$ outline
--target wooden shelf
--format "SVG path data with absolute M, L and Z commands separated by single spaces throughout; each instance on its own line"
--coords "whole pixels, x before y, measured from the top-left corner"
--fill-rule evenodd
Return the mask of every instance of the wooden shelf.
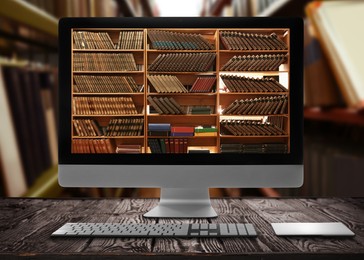
M 230 105 L 236 99 L 259 97 L 270 95 L 289 95 L 289 91 L 273 92 L 243 92 L 239 93 L 219 92 L 223 85 L 220 75 L 230 74 L 253 76 L 279 76 L 281 82 L 285 82 L 289 72 L 290 61 L 289 54 L 286 63 L 280 66 L 278 71 L 220 71 L 221 65 L 235 55 L 248 54 L 270 53 L 274 54 L 289 53 L 289 34 L 286 29 L 270 28 L 266 30 L 258 29 L 233 29 L 239 31 L 261 33 L 269 33 L 274 32 L 281 38 L 285 35 L 284 41 L 288 43 L 288 50 L 247 50 L 243 51 L 219 49 L 222 45 L 220 38 L 219 29 L 186 29 L 174 28 L 162 30 L 189 33 L 199 33 L 216 49 L 210 50 L 165 50 L 147 49 L 152 46 L 148 38 L 148 29 L 142 29 L 144 33 L 143 43 L 144 50 L 98 49 L 94 50 L 78 49 L 72 51 L 77 52 L 129 52 L 133 54 L 137 64 L 143 71 L 73 71 L 74 75 L 85 74 L 128 74 L 136 80 L 139 85 L 144 85 L 143 92 L 133 93 L 71 93 L 75 96 L 131 96 L 136 106 L 143 114 L 111 115 L 73 115 L 73 118 L 93 118 L 103 127 L 107 126 L 110 118 L 127 117 L 144 117 L 144 136 L 137 137 L 127 136 L 109 136 L 95 137 L 97 139 L 108 138 L 116 144 L 138 144 L 148 148 L 148 139 L 169 138 L 183 138 L 188 140 L 188 146 L 205 147 L 213 147 L 217 153 L 220 149 L 220 143 L 246 143 L 279 142 L 286 143 L 289 150 L 289 135 L 273 136 L 231 136 L 227 135 L 205 136 L 148 136 L 148 123 L 167 123 L 173 126 L 193 126 L 208 125 L 215 126 L 220 134 L 220 120 L 225 119 L 262 119 L 267 116 L 280 117 L 285 129 L 289 129 L 289 113 L 277 115 L 222 115 L 215 112 Z M 167 53 L 216 53 L 215 63 L 210 67 L 211 71 L 198 72 L 178 71 L 173 72 L 167 71 L 149 71 L 148 68 L 159 55 Z M 148 75 L 169 75 L 176 76 L 183 86 L 192 86 L 198 77 L 208 76 L 216 78 L 215 85 L 216 92 L 166 93 L 148 92 L 155 89 L 149 82 Z M 214 108 L 214 114 L 183 114 L 179 115 L 167 114 L 148 114 L 149 106 L 148 96 L 159 97 L 172 97 L 181 107 L 202 106 L 209 106 Z M 113 29 L 108 32 L 113 42 L 117 42 L 117 30 Z M 156 82 L 168 87 L 171 82 L 160 79 Z M 72 138 L 86 139 L 94 137 L 77 137 Z M 95 27 L 95 31 L 102 30 Z M 288 83 L 284 83 L 288 88 Z M 146 149 L 146 153 L 151 152 Z
M 144 52 L 144 50 L 142 49 L 73 49 L 73 52 Z
M 195 93 L 160 93 L 152 92 L 148 92 L 147 95 L 164 96 L 177 96 L 175 95 L 182 96 L 211 96 L 213 97 L 217 95 L 217 93 L 212 93 L 210 92 L 206 93 L 200 92 L 202 93 L 193 92 Z
M 76 139 L 143 139 L 146 137 L 142 136 L 74 136 L 71 138 Z
M 145 115 L 143 114 L 116 114 L 114 115 L 73 115 L 73 117 L 87 117 L 85 118 L 90 117 L 142 117 Z
M 364 114 L 355 109 L 341 108 L 324 109 L 316 108 L 304 108 L 304 117 L 306 120 L 310 120 L 328 122 L 353 125 L 364 126 Z
M 143 96 L 144 94 L 143 92 L 127 93 L 121 92 L 109 93 L 93 93 L 87 92 L 89 93 L 84 93 L 74 92 L 73 95 L 76 96 L 93 96 L 97 95 L 108 96 L 126 96 L 124 95 L 131 96 L 139 96 L 137 95 Z
M 73 74 L 142 74 L 145 72 L 143 71 L 73 71 Z

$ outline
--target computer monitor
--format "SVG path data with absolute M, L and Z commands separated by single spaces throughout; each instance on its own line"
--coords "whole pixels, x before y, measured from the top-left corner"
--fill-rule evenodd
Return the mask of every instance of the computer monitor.
M 244 187 L 300 187 L 303 182 L 303 24 L 300 18 L 211 18 L 63 18 L 59 23 L 59 183 L 65 187 L 161 187 L 161 198 L 158 206 L 143 216 L 147 217 L 214 217 L 218 215 L 211 206 L 208 188 Z

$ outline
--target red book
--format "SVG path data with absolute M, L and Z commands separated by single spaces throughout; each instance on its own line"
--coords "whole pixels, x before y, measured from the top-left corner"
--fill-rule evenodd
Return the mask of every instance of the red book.
M 174 139 L 174 145 L 175 151 L 173 152 L 177 153 L 180 153 L 179 148 L 179 139 L 177 138 L 178 139 Z
M 194 127 L 180 126 L 175 126 L 177 127 L 172 127 L 171 130 L 172 133 L 193 133 L 194 131 Z
M 170 153 L 175 153 L 174 140 L 172 137 L 170 140 L 169 138 L 169 143 Z
M 166 138 L 165 141 L 166 153 L 170 153 L 170 143 L 168 138 Z

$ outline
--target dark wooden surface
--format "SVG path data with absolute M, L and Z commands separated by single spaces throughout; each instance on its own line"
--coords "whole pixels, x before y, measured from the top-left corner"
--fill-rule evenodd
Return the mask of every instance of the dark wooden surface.
M 141 215 L 157 204 L 157 199 L 13 199 L 5 198 L 0 200 L 0 259 L 11 259 L 15 256 L 26 256 L 30 258 L 43 258 L 94 259 L 98 258 L 109 259 L 140 259 L 144 258 L 157 259 L 168 259 L 172 256 L 181 259 L 216 257 L 227 259 L 335 259 L 364 259 L 364 198 L 338 198 L 264 199 L 260 198 L 240 199 L 213 199 L 213 205 L 220 217 L 213 219 L 145 219 Z M 203 223 L 212 222 L 220 223 L 249 222 L 254 224 L 258 233 L 258 238 L 207 238 L 185 239 L 159 238 L 154 239 L 88 238 L 50 238 L 51 233 L 67 222 L 173 222 L 196 222 Z M 288 238 L 275 236 L 270 222 L 327 222 L 329 221 L 341 221 L 351 229 L 357 235 L 352 238 L 338 238 L 302 237 Z

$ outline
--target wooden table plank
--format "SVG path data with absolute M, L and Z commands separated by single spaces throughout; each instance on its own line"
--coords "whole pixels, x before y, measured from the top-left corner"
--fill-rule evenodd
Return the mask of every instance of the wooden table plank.
M 306 198 L 294 199 L 229 198 L 212 200 L 213 206 L 220 216 L 216 219 L 169 219 L 145 218 L 141 216 L 157 204 L 158 200 L 152 199 L 0 199 L 0 260 L 20 255 L 47 259 L 51 257 L 75 259 L 103 256 L 107 259 L 125 258 L 132 259 L 139 259 L 147 257 L 151 259 L 168 259 L 172 256 L 181 259 L 193 257 L 205 258 L 211 256 L 224 258 L 239 259 L 243 256 L 249 259 L 304 259 L 308 258 L 315 259 L 323 258 L 330 259 L 338 257 L 345 258 L 362 259 L 364 254 L 364 199 L 340 198 Z M 66 222 L 112 222 L 116 223 L 135 222 L 152 223 L 156 222 L 163 223 L 195 222 L 200 223 L 234 223 L 238 222 L 251 223 L 257 228 L 258 238 L 180 239 L 147 239 L 143 238 L 139 239 L 81 238 L 51 238 L 50 234 Z M 356 233 L 355 238 L 323 238 L 317 237 L 309 238 L 299 237 L 293 238 L 279 237 L 275 236 L 270 222 L 296 222 L 341 221 Z

